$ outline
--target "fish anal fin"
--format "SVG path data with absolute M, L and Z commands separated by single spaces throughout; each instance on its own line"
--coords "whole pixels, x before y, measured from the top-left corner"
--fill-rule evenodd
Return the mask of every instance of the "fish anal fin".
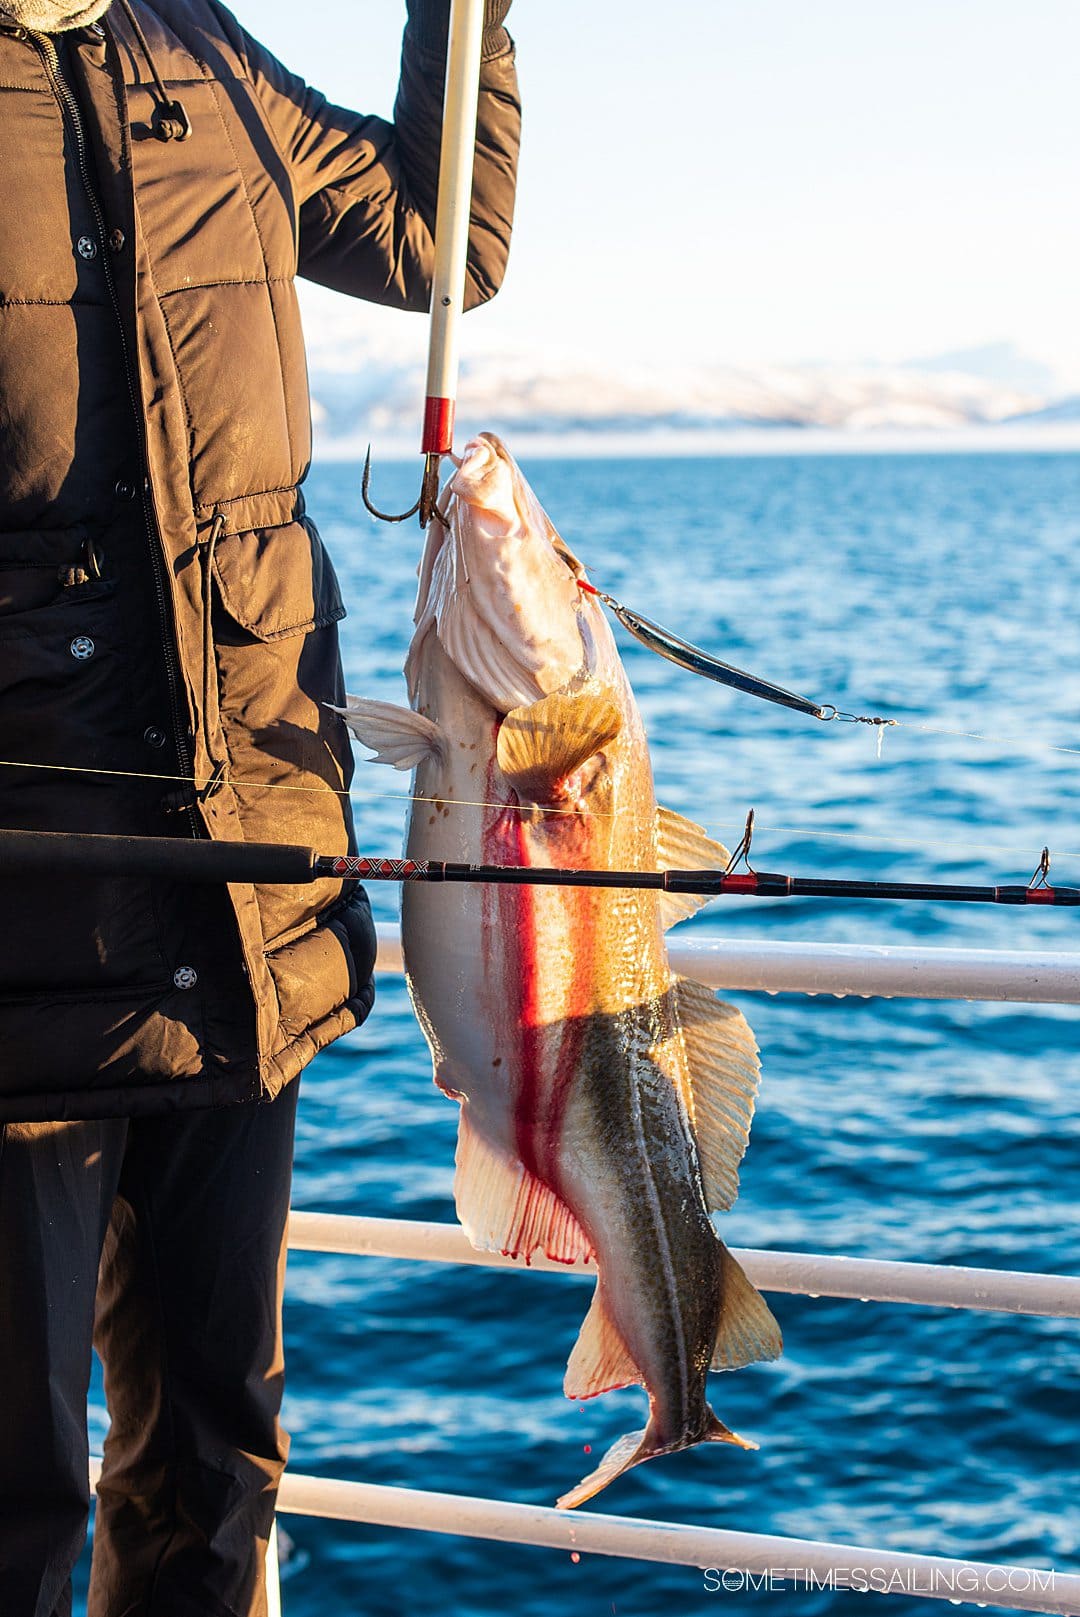
M 731 1253 L 721 1244 L 722 1300 L 721 1315 L 710 1370 L 738 1369 L 760 1361 L 778 1358 L 783 1348 L 780 1329 L 768 1306 Z
M 738 1168 L 747 1147 L 760 1074 L 757 1041 L 739 1009 L 718 999 L 709 987 L 688 979 L 678 979 L 674 988 L 687 1059 L 693 1127 L 698 1147 L 706 1204 L 713 1211 L 727 1210 L 734 1204 L 738 1191 Z
M 598 1281 L 591 1304 L 569 1359 L 564 1380 L 564 1394 L 571 1399 L 584 1400 L 615 1389 L 642 1381 L 641 1372 L 631 1356 L 607 1306 L 602 1283 Z
M 616 704 L 607 696 L 582 694 L 574 696 L 555 694 L 529 705 L 511 710 L 501 724 L 497 744 L 497 764 L 509 783 L 526 798 L 545 803 L 558 795 L 560 783 L 617 736 L 622 727 L 622 717 Z
M 661 870 L 711 869 L 725 870 L 730 860 L 729 850 L 709 836 L 701 826 L 669 809 L 658 807 L 656 813 L 657 868 Z M 693 914 L 710 901 L 707 895 L 662 893 L 658 902 L 664 931 Z
M 572 1212 L 556 1194 L 517 1159 L 489 1141 L 471 1119 L 467 1102 L 463 1107 L 459 1124 L 454 1191 L 458 1217 L 472 1245 L 479 1250 L 500 1252 L 528 1262 L 533 1252 L 540 1248 L 551 1260 L 569 1265 L 590 1260 L 594 1249 Z
M 352 734 L 376 755 L 370 762 L 387 764 L 398 770 L 410 770 L 428 757 L 446 758 L 446 738 L 438 725 L 424 715 L 399 705 L 346 695 L 346 707 L 325 704 L 341 716 Z

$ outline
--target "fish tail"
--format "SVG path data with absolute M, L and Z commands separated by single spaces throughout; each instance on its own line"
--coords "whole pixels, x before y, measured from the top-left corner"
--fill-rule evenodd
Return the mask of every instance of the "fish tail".
M 664 1440 L 655 1429 L 652 1422 L 644 1429 L 625 1434 L 610 1447 L 598 1466 L 576 1486 L 556 1501 L 559 1509 L 572 1509 L 588 1501 L 631 1468 L 650 1459 L 695 1446 L 699 1442 L 723 1442 L 748 1450 L 756 1449 L 757 1445 L 733 1432 L 720 1421 L 711 1409 L 706 1406 L 707 1421 L 704 1430 L 693 1436 L 688 1435 L 673 1442 Z
M 592 1498 L 627 1470 L 658 1453 L 667 1452 L 664 1448 L 651 1447 L 648 1440 L 648 1428 L 623 1435 L 610 1447 L 598 1466 L 576 1486 L 557 1500 L 557 1508 L 572 1509 Z
M 720 1421 L 711 1408 L 708 1408 L 709 1425 L 701 1441 L 728 1443 L 748 1451 L 755 1451 L 760 1447 L 757 1443 L 744 1438 L 727 1427 L 724 1423 Z

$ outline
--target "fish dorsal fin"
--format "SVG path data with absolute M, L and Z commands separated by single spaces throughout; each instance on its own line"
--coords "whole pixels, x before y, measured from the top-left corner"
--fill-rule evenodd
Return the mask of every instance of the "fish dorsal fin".
M 738 1167 L 747 1147 L 760 1073 L 757 1042 L 740 1010 L 717 999 L 711 988 L 688 979 L 678 979 L 674 988 L 686 1052 L 693 1124 L 701 1165 L 706 1204 L 713 1211 L 728 1210 L 735 1202 L 738 1190 Z
M 558 1196 L 519 1161 L 490 1142 L 474 1124 L 466 1104 L 462 1110 L 459 1126 L 454 1191 L 458 1217 L 472 1245 L 478 1250 L 499 1252 L 528 1261 L 534 1251 L 541 1248 L 551 1260 L 567 1264 L 589 1261 L 593 1255 L 591 1244 L 575 1217 Z
M 631 1356 L 607 1306 L 602 1282 L 598 1281 L 591 1304 L 569 1359 L 564 1380 L 564 1394 L 571 1399 L 582 1400 L 642 1381 L 641 1372 Z
M 394 704 L 346 695 L 346 707 L 325 704 L 341 715 L 346 725 L 362 744 L 376 753 L 371 762 L 388 764 L 399 770 L 409 770 L 428 757 L 446 758 L 446 740 L 443 732 L 433 721 L 411 709 Z
M 782 1351 L 781 1331 L 766 1303 L 727 1248 L 721 1244 L 722 1309 L 710 1370 L 739 1369 L 753 1363 L 777 1358 Z
M 607 696 L 585 694 L 575 695 L 552 694 L 535 703 L 509 711 L 500 728 L 497 745 L 497 762 L 504 776 L 521 795 L 534 801 L 547 802 L 556 793 L 559 783 L 616 737 L 623 725 L 618 706 Z
M 666 808 L 658 807 L 656 813 L 657 867 L 662 870 L 681 869 L 726 869 L 730 859 L 728 850 L 711 838 L 700 825 Z M 660 915 L 664 931 L 695 913 L 709 901 L 708 896 L 662 893 L 659 900 Z

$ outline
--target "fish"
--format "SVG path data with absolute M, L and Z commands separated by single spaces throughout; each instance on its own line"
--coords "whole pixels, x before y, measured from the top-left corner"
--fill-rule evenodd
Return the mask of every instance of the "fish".
M 597 1286 L 566 1369 L 564 1392 L 576 1401 L 639 1383 L 649 1396 L 647 1424 L 617 1440 L 594 1470 L 558 1500 L 560 1508 L 578 1507 L 636 1464 L 708 1441 L 756 1448 L 721 1422 L 706 1399 L 706 1374 L 777 1357 L 782 1337 L 770 1310 L 714 1229 L 711 1214 L 734 1204 L 759 1081 L 759 1047 L 741 1012 L 669 967 L 664 933 L 707 900 L 649 890 L 480 884 L 449 887 L 405 883 L 402 894 L 402 945 L 411 1000 L 431 1050 L 436 1085 L 460 1106 L 454 1187 L 457 1215 L 473 1246 L 528 1262 L 538 1250 L 560 1263 L 595 1267 Z M 729 854 L 697 824 L 656 804 L 646 731 L 608 624 L 582 565 L 555 528 L 499 437 L 483 432 L 466 445 L 428 527 L 405 671 L 410 707 L 350 696 L 339 713 L 376 762 L 415 772 L 406 842 L 407 859 L 579 869 L 725 869 Z

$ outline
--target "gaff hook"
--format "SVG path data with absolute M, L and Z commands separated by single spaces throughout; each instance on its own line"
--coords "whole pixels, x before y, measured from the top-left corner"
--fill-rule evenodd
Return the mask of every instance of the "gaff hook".
M 405 512 L 398 514 L 389 514 L 378 508 L 369 497 L 369 491 L 371 475 L 371 448 L 369 444 L 365 459 L 361 485 L 362 500 L 367 510 L 377 519 L 391 523 L 398 523 L 406 520 L 421 510 L 424 488 L 416 502 Z M 428 481 L 428 470 L 425 464 L 424 485 L 425 489 Z M 438 473 L 436 464 L 436 481 Z M 427 460 L 434 458 L 429 456 Z
M 417 513 L 423 528 L 436 515 L 441 456 L 451 451 L 458 370 L 458 317 L 464 306 L 485 0 L 451 0 L 434 248 L 429 345 L 421 453 L 426 457 L 420 494 L 416 504 L 398 516 L 382 512 L 369 500 L 370 448 L 366 459 L 362 483 L 363 501 L 369 512 L 382 521 L 401 522 Z

